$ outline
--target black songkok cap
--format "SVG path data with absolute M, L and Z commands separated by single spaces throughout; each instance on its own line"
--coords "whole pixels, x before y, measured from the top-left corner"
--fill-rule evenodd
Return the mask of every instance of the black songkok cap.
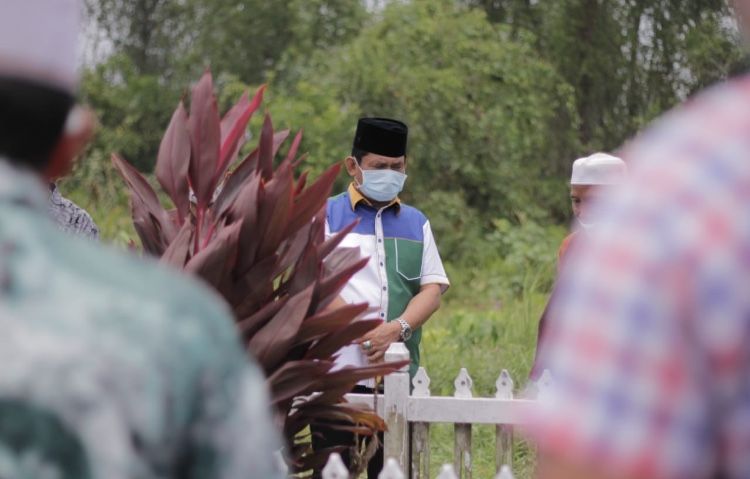
M 408 129 L 407 125 L 402 122 L 396 120 L 385 118 L 361 118 L 358 122 L 353 144 L 353 148 L 380 155 L 390 157 L 398 157 L 406 155 L 407 145 Z

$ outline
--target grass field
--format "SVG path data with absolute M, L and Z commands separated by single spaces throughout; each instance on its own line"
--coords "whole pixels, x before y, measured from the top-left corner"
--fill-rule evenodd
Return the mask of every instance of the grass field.
M 511 373 L 517 391 L 525 386 L 532 361 L 536 342 L 537 322 L 546 301 L 546 296 L 538 293 L 525 295 L 505 303 L 489 304 L 480 299 L 473 304 L 467 303 L 466 299 L 454 301 L 448 295 L 444 306 L 426 326 L 423 339 L 423 364 L 431 380 L 430 390 L 433 395 L 452 395 L 454 390 L 453 382 L 461 367 L 466 367 L 473 380 L 475 396 L 493 397 L 495 392 L 495 382 L 501 370 L 506 369 Z M 474 426 L 472 441 L 474 478 L 494 478 L 495 430 L 493 426 Z M 440 425 L 431 428 L 431 477 L 436 477 L 441 464 L 453 462 L 453 425 Z M 535 459 L 533 450 L 523 441 L 515 439 L 513 469 L 517 479 L 530 479 Z

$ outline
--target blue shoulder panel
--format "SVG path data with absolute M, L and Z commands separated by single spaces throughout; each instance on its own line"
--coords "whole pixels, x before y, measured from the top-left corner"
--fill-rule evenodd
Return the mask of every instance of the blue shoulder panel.
M 357 207 L 356 212 L 351 210 L 351 203 L 347 192 L 328 199 L 327 207 L 327 220 L 331 233 L 336 233 L 359 219 L 359 223 L 352 232 L 364 235 L 375 235 L 375 218 L 378 211 L 362 204 Z M 397 238 L 423 242 L 423 227 L 427 219 L 423 213 L 413 207 L 403 204 L 398 208 L 390 208 L 384 211 L 382 219 L 385 238 Z
M 417 209 L 406 204 L 402 204 L 399 210 L 393 209 L 387 210 L 383 215 L 383 222 L 384 236 L 387 238 L 397 238 L 421 242 L 423 241 L 424 233 L 423 227 L 427 220 L 424 214 Z

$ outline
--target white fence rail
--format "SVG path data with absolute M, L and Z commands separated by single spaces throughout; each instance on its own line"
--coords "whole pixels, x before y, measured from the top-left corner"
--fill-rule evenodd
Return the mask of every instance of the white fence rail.
M 437 397 L 430 394 L 430 379 L 424 368 L 420 368 L 412 382 L 414 388 L 410 395 L 410 383 L 407 367 L 385 377 L 385 394 L 379 395 L 377 401 L 369 394 L 350 394 L 346 396 L 349 402 L 367 404 L 372 407 L 377 403 L 377 412 L 386 422 L 387 430 L 384 436 L 385 457 L 390 459 L 383 472 L 382 479 L 409 477 L 413 479 L 429 479 L 430 456 L 429 437 L 430 425 L 434 423 L 453 423 L 455 432 L 453 465 L 444 467 L 438 479 L 472 479 L 472 457 L 471 444 L 473 424 L 488 424 L 496 426 L 496 438 L 495 459 L 497 478 L 508 479 L 513 477 L 510 471 L 513 455 L 513 427 L 521 424 L 536 405 L 536 399 L 514 399 L 514 383 L 508 372 L 503 369 L 496 382 L 496 392 L 493 398 L 473 397 L 472 380 L 466 369 L 462 368 L 454 381 L 455 391 L 453 397 Z M 393 343 L 386 353 L 386 361 L 408 360 L 409 354 L 403 343 Z M 535 386 L 538 398 L 547 394 L 552 382 L 549 374 L 547 370 Z M 348 476 L 323 475 L 324 479 L 331 479 Z M 400 471 L 407 471 L 406 476 Z

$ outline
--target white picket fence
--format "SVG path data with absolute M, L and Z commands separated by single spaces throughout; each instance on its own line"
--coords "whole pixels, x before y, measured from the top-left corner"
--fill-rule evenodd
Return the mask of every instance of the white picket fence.
M 386 479 L 409 477 L 413 479 L 429 479 L 430 458 L 429 435 L 430 423 L 454 423 L 454 464 L 444 466 L 438 479 L 472 479 L 472 457 L 471 444 L 473 424 L 487 424 L 496 426 L 496 438 L 495 459 L 497 478 L 508 479 L 513 477 L 511 472 L 513 452 L 513 427 L 521 424 L 532 412 L 537 403 L 536 399 L 524 399 L 514 398 L 514 383 L 506 369 L 501 372 L 496 382 L 496 392 L 493 398 L 473 397 L 472 380 L 466 369 L 462 368 L 454 381 L 455 391 L 453 397 L 437 397 L 430 394 L 430 380 L 424 368 L 420 368 L 412 382 L 414 388 L 410 395 L 409 369 L 405 368 L 384 377 L 385 394 L 378 395 L 377 402 L 372 394 L 347 394 L 348 402 L 366 404 L 372 407 L 377 406 L 377 413 L 386 421 L 387 429 L 384 435 L 384 456 L 389 459 L 380 477 Z M 409 360 L 409 352 L 403 343 L 393 343 L 385 354 L 385 361 Z M 346 468 L 339 467 L 340 458 L 332 455 L 327 466 L 331 472 L 324 479 L 346 478 Z M 546 370 L 535 386 L 537 398 L 547 394 L 552 384 L 550 373 Z
M 349 479 L 349 473 L 338 453 L 332 453 L 322 472 L 322 479 Z M 405 479 L 407 478 L 395 459 L 389 458 L 386 462 L 382 471 L 378 476 L 378 479 Z M 447 464 L 442 467 L 440 472 L 436 479 L 459 479 L 452 464 Z M 508 466 L 502 466 L 500 471 L 495 477 L 495 479 L 514 479 L 512 472 Z

